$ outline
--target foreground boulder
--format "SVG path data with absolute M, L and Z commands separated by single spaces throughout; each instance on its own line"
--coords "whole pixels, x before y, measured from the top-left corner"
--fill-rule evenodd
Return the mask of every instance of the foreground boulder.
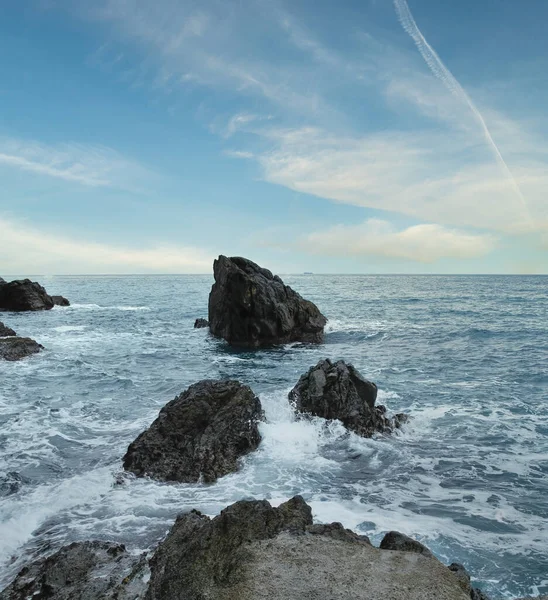
M 271 272 L 244 258 L 220 256 L 214 263 L 214 274 L 215 282 L 209 295 L 209 318 L 210 330 L 213 335 L 224 338 L 228 343 L 237 346 L 256 348 L 297 341 L 312 343 L 322 343 L 324 328 L 327 320 L 313 303 L 304 299 Z
M 32 598 L 38 600 L 137 600 L 142 599 L 147 586 L 142 577 L 147 574 L 148 567 L 144 559 L 130 555 L 123 545 L 95 541 L 75 543 L 63 548 L 49 557 L 35 562 L 23 568 L 12 583 L 0 594 L 0 600 L 27 600 Z
M 54 303 L 51 297 L 41 285 L 28 279 L 16 280 L 0 285 L 0 310 L 19 311 L 31 311 L 48 310 L 54 307 Z
M 217 381 L 205 380 L 193 385 L 162 408 L 158 417 L 129 447 L 123 460 L 124 468 L 138 476 L 148 476 L 164 481 L 195 482 L 201 479 L 206 482 L 213 482 L 218 478 L 238 469 L 239 458 L 257 448 L 260 442 L 258 423 L 262 417 L 261 403 L 250 388 L 236 381 Z
M 16 336 L 16 332 L 12 329 L 6 326 L 1 322 L 0 323 L 0 337 Z
M 33 339 L 15 336 L 12 337 L 8 337 L 0 338 L 0 359 L 11 361 L 16 361 L 37 353 L 44 347 Z
M 54 305 L 63 307 L 70 306 L 70 304 L 69 300 L 62 296 L 58 295 L 53 295 L 55 296 L 51 296 Z
M 172 529 L 151 560 L 151 577 L 145 600 L 204 600 L 291 600 L 296 599 L 381 600 L 470 600 L 453 573 L 433 557 L 405 552 L 381 550 L 372 546 L 366 538 L 345 530 L 340 524 L 312 525 L 311 508 L 298 496 L 274 509 L 267 501 L 242 501 L 230 506 L 213 519 L 194 511 L 179 517 Z
M 376 433 L 388 433 L 401 426 L 407 419 L 407 415 L 399 414 L 391 418 L 386 416 L 386 408 L 381 405 L 376 406 L 377 390 L 376 384 L 364 379 L 353 366 L 342 361 L 332 362 L 328 359 L 321 361 L 301 377 L 296 386 L 289 392 L 289 399 L 295 406 L 297 412 L 309 414 L 327 419 L 338 419 L 350 430 L 364 437 L 370 437 Z
M 197 318 L 199 319 L 196 319 L 194 324 L 194 328 L 205 328 L 209 327 L 209 322 L 205 319 L 201 318 Z

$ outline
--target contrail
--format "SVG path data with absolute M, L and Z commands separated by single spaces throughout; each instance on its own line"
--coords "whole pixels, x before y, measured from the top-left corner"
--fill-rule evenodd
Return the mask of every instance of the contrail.
M 480 125 L 486 140 L 492 149 L 497 160 L 505 172 L 530 219 L 527 203 L 513 175 L 491 135 L 489 130 L 481 114 L 471 99 L 461 85 L 444 64 L 434 49 L 429 45 L 417 25 L 410 10 L 406 0 L 394 0 L 395 8 L 400 22 L 405 31 L 410 35 L 422 56 L 433 74 L 442 81 L 445 86 L 455 95 L 467 104 Z

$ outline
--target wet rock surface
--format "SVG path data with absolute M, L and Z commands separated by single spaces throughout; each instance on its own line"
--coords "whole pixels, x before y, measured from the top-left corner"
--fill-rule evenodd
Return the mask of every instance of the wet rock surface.
M 220 256 L 214 263 L 214 274 L 215 282 L 209 295 L 209 318 L 210 330 L 213 335 L 223 338 L 230 344 L 243 347 L 257 348 L 297 341 L 312 343 L 320 343 L 323 339 L 324 327 L 327 321 L 315 304 L 303 298 L 287 285 L 276 275 L 245 258 Z
M 55 296 L 51 296 L 53 302 L 55 306 L 61 306 L 63 307 L 70 306 L 70 304 L 69 300 L 62 296 L 58 295 L 53 295 Z
M 141 600 L 146 590 L 145 578 L 149 569 L 144 558 L 130 555 L 123 545 L 95 541 L 74 543 L 67 546 L 45 559 L 39 560 L 23 568 L 12 583 L 0 594 L 0 600 Z
M 205 328 L 209 327 L 209 322 L 205 319 L 201 318 L 197 318 L 199 319 L 196 319 L 194 324 L 194 328 Z
M 295 406 L 297 412 L 322 417 L 326 419 L 338 419 L 350 430 L 364 437 L 370 437 L 376 433 L 388 433 L 400 427 L 407 419 L 407 415 L 399 414 L 388 418 L 385 406 L 375 404 L 377 396 L 377 385 L 363 378 L 353 366 L 342 361 L 333 362 L 327 359 L 321 361 L 302 376 L 289 394 L 289 399 Z
M 17 311 L 33 311 L 48 310 L 54 307 L 54 303 L 51 297 L 41 285 L 28 279 L 16 280 L 0 285 L 0 310 Z
M 15 336 L 16 332 L 12 329 L 8 327 L 1 322 L 0 323 L 0 337 L 4 337 Z
M 0 338 L 0 359 L 11 361 L 16 361 L 40 352 L 44 347 L 33 339 L 15 336 Z
M 138 476 L 148 476 L 164 481 L 193 482 L 200 480 L 209 482 L 238 469 L 240 458 L 258 447 L 261 440 L 258 425 L 263 416 L 260 401 L 248 386 L 232 380 L 219 381 L 205 380 L 194 385 L 163 407 L 157 419 L 129 447 L 124 459 L 124 468 Z

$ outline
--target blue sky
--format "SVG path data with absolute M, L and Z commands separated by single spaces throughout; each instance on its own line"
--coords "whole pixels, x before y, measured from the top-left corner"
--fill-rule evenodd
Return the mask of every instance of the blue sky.
M 216 254 L 245 255 L 279 273 L 308 271 L 338 273 L 548 273 L 548 39 L 545 32 L 548 4 L 543 0 L 462 0 L 458 3 L 429 0 L 350 0 L 346 2 L 257 0 L 220 1 L 150 0 L 3 0 L 0 11 L 0 163 L 0 273 L 207 273 Z

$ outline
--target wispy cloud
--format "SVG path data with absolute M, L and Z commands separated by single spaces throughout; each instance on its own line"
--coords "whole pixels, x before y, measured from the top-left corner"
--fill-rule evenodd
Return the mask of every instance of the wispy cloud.
M 172 245 L 160 245 L 153 247 L 128 247 L 88 242 L 79 238 L 45 232 L 22 223 L 0 217 L 0 253 L 4 265 L 9 266 L 11 273 L 27 273 L 40 271 L 51 274 L 74 273 L 202 273 L 209 272 L 213 257 L 202 249 L 190 247 L 179 247 Z
M 497 240 L 489 234 L 471 234 L 433 224 L 420 224 L 399 231 L 386 220 L 370 219 L 359 225 L 337 225 L 325 231 L 311 233 L 300 241 L 300 246 L 306 251 L 312 254 L 318 254 L 348 256 L 375 256 L 396 259 L 402 259 L 425 263 L 434 263 L 443 258 L 470 259 L 484 256 L 493 250 Z
M 28 140 L 0 137 L 0 167 L 25 171 L 37 175 L 50 177 L 91 187 L 109 187 L 126 188 L 137 192 L 137 181 L 151 174 L 145 168 L 134 161 L 129 160 L 110 148 L 70 143 L 50 145 Z
M 468 106 L 475 118 L 487 142 L 515 191 L 518 200 L 529 218 L 527 203 L 517 182 L 493 138 L 482 115 L 470 97 L 450 71 L 444 64 L 436 52 L 427 41 L 418 27 L 409 8 L 406 0 L 394 0 L 394 4 L 403 28 L 410 35 L 433 74 L 442 81 L 445 86 Z

